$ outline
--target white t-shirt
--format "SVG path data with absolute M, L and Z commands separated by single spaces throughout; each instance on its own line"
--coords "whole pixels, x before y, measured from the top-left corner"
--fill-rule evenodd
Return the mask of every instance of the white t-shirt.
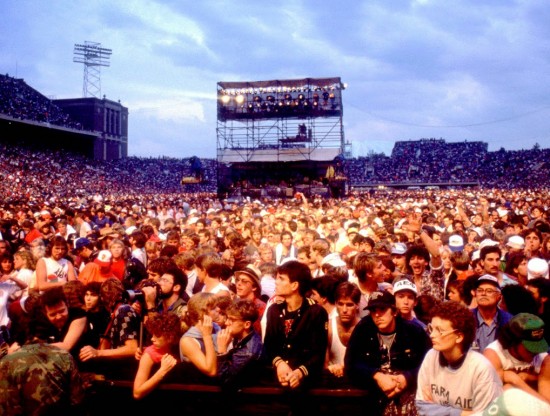
M 486 408 L 492 401 L 502 394 L 502 383 L 495 369 L 487 358 L 477 352 L 469 350 L 463 364 L 457 369 L 441 365 L 438 351 L 431 349 L 426 355 L 419 371 L 418 380 L 418 387 L 416 396 L 417 406 L 421 415 L 440 414 L 443 407 L 479 412 Z

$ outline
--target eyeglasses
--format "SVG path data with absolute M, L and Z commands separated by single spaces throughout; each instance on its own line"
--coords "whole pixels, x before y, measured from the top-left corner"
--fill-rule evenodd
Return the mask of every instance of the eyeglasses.
M 166 278 L 162 277 L 158 279 L 159 283 L 165 283 L 172 284 L 175 283 L 170 280 Z
M 427 330 L 430 335 L 433 334 L 436 336 L 441 337 L 447 336 L 448 335 L 457 331 L 457 329 L 455 329 L 445 332 L 439 327 L 434 327 L 430 324 L 427 325 Z
M 494 295 L 500 293 L 500 291 L 499 290 L 491 289 L 477 289 L 474 291 L 478 294 L 483 295 L 485 294 L 490 295 Z

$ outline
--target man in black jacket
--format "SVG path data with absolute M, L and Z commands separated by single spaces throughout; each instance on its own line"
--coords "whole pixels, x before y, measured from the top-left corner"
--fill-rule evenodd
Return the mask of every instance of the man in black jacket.
M 275 292 L 283 301 L 272 304 L 267 311 L 267 323 L 264 344 L 264 354 L 275 370 L 277 379 L 281 386 L 295 389 L 300 386 L 307 384 L 312 380 L 319 379 L 323 369 L 328 340 L 327 329 L 328 315 L 324 308 L 317 304 L 313 300 L 306 298 L 306 294 L 309 290 L 312 278 L 309 266 L 293 260 L 279 266 L 275 283 Z
M 386 291 L 372 293 L 369 300 L 368 307 L 370 314 L 362 319 L 353 331 L 348 344 L 345 359 L 345 370 L 351 381 L 358 386 L 369 390 L 378 401 L 380 411 L 389 406 L 395 406 L 399 414 L 414 414 L 414 399 L 417 374 L 425 354 L 432 345 L 426 332 L 419 326 L 406 321 L 399 316 L 396 309 L 394 296 Z

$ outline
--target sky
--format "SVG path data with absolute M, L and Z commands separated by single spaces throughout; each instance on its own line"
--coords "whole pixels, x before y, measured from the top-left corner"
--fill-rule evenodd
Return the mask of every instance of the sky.
M 101 69 L 101 93 L 129 108 L 129 155 L 216 158 L 216 91 L 218 82 L 333 77 L 340 77 L 347 87 L 343 94 L 343 120 L 345 140 L 351 143 L 354 157 L 376 152 L 390 155 L 395 141 L 442 138 L 449 142 L 480 141 L 489 143 L 489 151 L 529 149 L 537 143 L 544 148 L 550 148 L 550 4 L 547 0 L 456 0 L 452 1 L 430 0 L 279 0 L 275 2 L 240 0 L 168 0 L 82 1 L 0 0 L 0 73 L 16 76 L 48 97 L 71 98 L 82 97 L 84 65 L 73 62 L 74 45 L 90 41 L 112 50 L 110 66 Z

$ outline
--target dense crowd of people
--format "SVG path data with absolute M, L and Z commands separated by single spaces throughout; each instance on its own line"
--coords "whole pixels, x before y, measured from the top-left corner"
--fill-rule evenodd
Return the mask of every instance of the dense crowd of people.
M 82 130 L 82 125 L 77 121 L 74 120 L 50 99 L 46 97 L 26 84 L 23 79 L 12 77 L 5 75 L 0 75 L 0 113 L 5 114 L 11 117 L 23 120 L 29 120 Z
M 10 171 L 3 181 L 4 192 L 12 192 L 0 209 L 0 264 L 2 268 L 0 311 L 5 357 L 0 360 L 1 373 L 9 375 L 0 381 L 0 407 L 5 415 L 45 408 L 59 398 L 81 404 L 87 393 L 80 388 L 61 389 L 37 373 L 27 380 L 20 364 L 29 362 L 56 377 L 77 380 L 92 373 L 134 379 L 134 397 L 140 401 L 164 381 L 220 384 L 228 388 L 267 381 L 296 392 L 319 384 L 326 387 L 355 386 L 367 390 L 375 412 L 382 414 L 430 414 L 480 412 L 488 408 L 510 408 L 518 399 L 536 415 L 550 410 L 550 359 L 547 354 L 549 335 L 545 328 L 549 321 L 550 200 L 546 189 L 413 190 L 401 191 L 380 190 L 339 199 L 308 198 L 299 193 L 285 200 L 267 198 L 231 203 L 207 194 L 135 193 L 93 182 L 81 167 L 83 185 L 70 193 L 61 176 L 33 195 L 41 182 L 21 166 L 8 163 Z M 15 395 L 26 383 L 53 400 Z M 37 155 L 23 152 L 31 167 Z M 37 353 L 52 359 L 37 364 Z M 68 160 L 57 158 L 60 167 Z M 295 411 L 304 410 L 294 401 Z
M 30 201 L 64 201 L 79 195 L 83 197 L 98 193 L 104 196 L 123 199 L 132 195 L 143 195 L 177 193 L 182 192 L 181 178 L 192 174 L 189 159 L 157 158 L 143 158 L 131 157 L 115 161 L 95 161 L 80 155 L 60 150 L 36 150 L 24 147 L 16 147 L 6 144 L 0 144 L 0 191 L 6 200 L 28 199 Z M 195 185 L 185 185 L 189 187 L 196 187 L 197 193 L 214 193 L 216 189 L 216 164 L 214 160 L 205 159 L 202 172 L 204 183 Z M 72 182 L 68 187 L 67 179 Z
M 350 186 L 356 186 L 378 184 L 407 183 L 414 185 L 419 183 L 436 185 L 446 183 L 459 185 L 463 183 L 475 183 L 483 186 L 509 189 L 517 187 L 534 188 L 545 186 L 550 173 L 550 167 L 547 162 L 550 156 L 550 149 L 541 149 L 537 147 L 529 150 L 513 151 L 500 150 L 495 152 L 487 152 L 487 143 L 479 142 L 468 142 L 448 143 L 441 139 L 423 139 L 412 141 L 397 141 L 390 157 L 379 154 L 346 160 L 344 169 Z

